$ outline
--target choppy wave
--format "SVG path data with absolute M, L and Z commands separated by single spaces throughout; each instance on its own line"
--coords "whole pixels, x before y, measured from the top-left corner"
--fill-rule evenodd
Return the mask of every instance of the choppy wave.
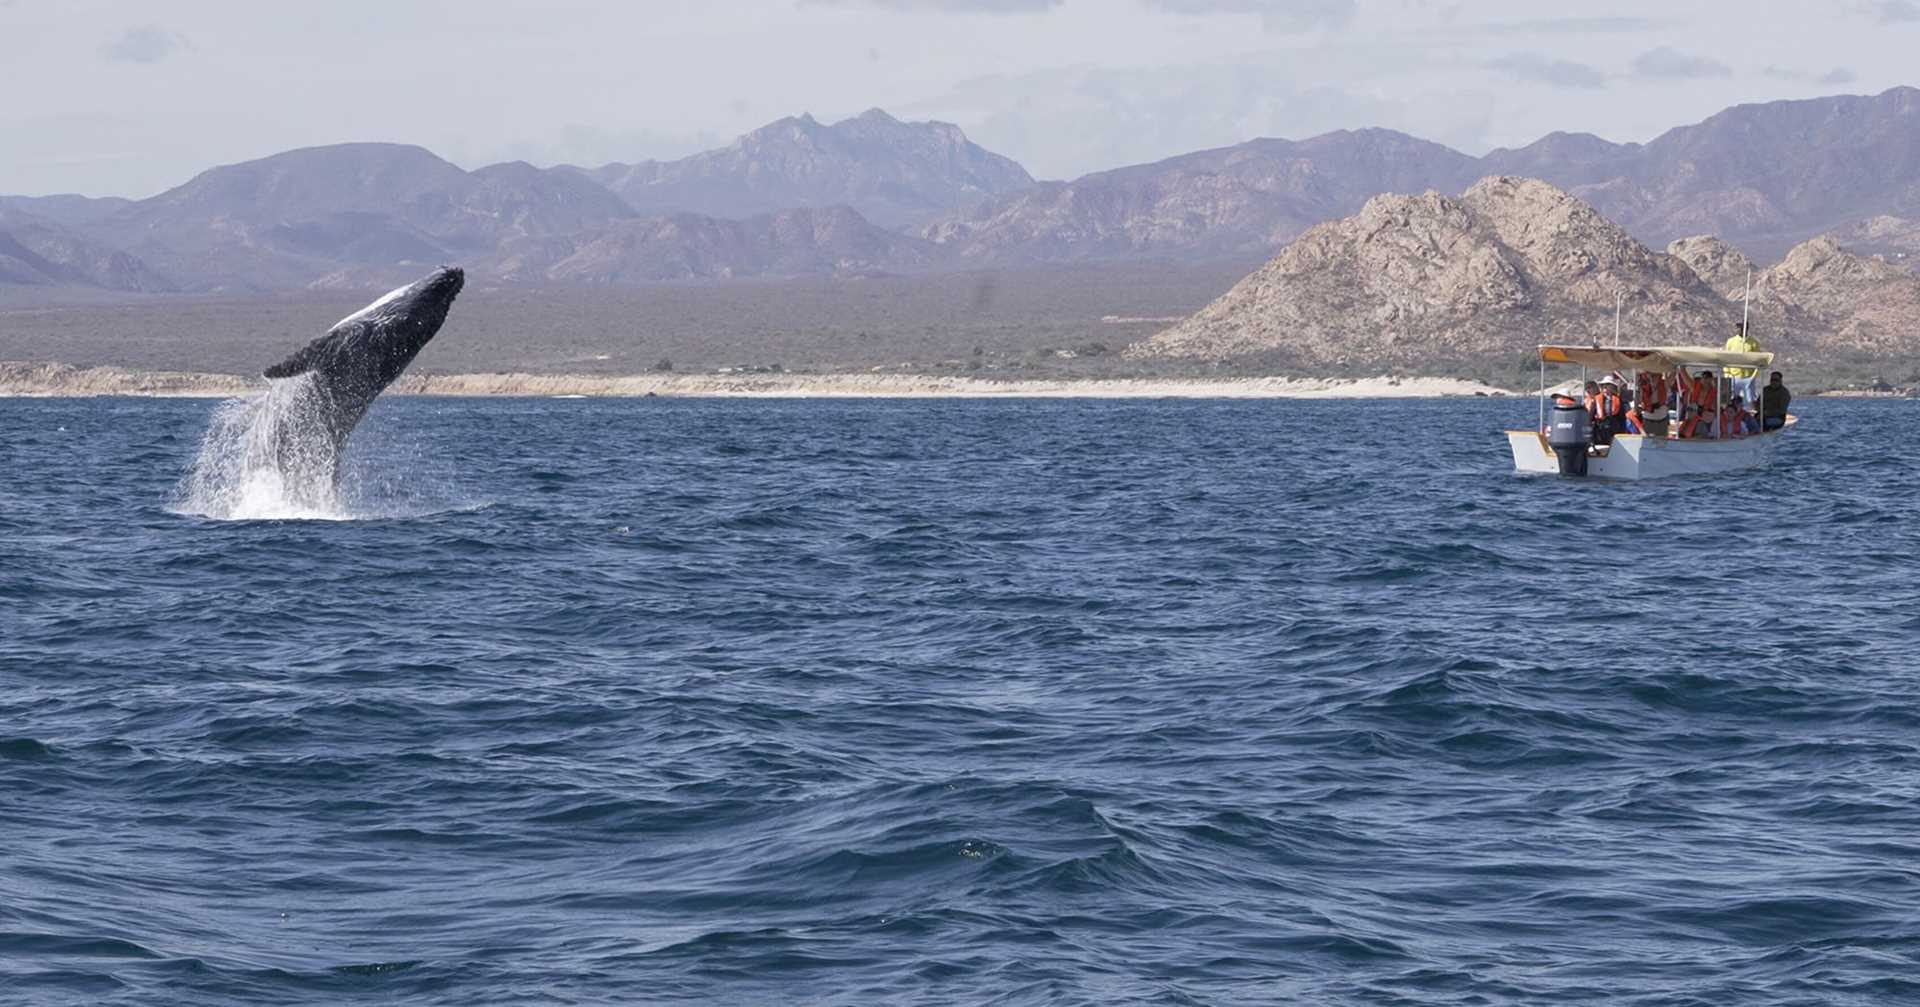
M 325 1002 L 516 1004 L 537 1002 L 1710 1004 L 1889 1003 L 1918 994 L 1920 701 L 1910 655 L 1920 637 L 1908 468 L 1876 462 L 1917 423 L 1906 403 L 1813 403 L 1774 470 L 1632 487 L 1512 477 L 1498 427 L 1532 420 L 1526 403 L 400 401 L 358 432 L 342 514 L 484 490 L 491 507 L 422 509 L 399 521 L 184 521 L 159 507 L 200 445 L 204 405 L 152 400 L 1 402 L 0 561 L 0 996 L 37 1004 Z

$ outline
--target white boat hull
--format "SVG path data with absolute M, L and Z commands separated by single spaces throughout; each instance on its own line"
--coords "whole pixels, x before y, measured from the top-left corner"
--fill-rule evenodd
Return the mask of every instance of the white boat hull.
M 1679 439 L 1628 434 L 1618 434 L 1605 454 L 1589 454 L 1587 478 L 1631 480 L 1721 473 L 1754 468 L 1768 463 L 1785 430 L 1791 428 L 1795 420 L 1789 416 L 1788 425 L 1779 432 L 1728 439 Z M 1517 472 L 1558 475 L 1559 464 L 1544 435 L 1534 431 L 1509 430 L 1508 435 Z

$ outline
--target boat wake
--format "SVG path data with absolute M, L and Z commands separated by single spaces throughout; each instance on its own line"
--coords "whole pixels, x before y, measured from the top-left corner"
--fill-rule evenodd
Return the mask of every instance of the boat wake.
M 177 514 L 235 521 L 288 520 L 341 521 L 419 517 L 450 511 L 478 509 L 486 504 L 454 499 L 449 486 L 417 465 L 343 461 L 326 419 L 326 399 L 310 374 L 271 381 L 266 392 L 223 402 L 216 408 L 193 462 L 175 489 L 168 509 Z

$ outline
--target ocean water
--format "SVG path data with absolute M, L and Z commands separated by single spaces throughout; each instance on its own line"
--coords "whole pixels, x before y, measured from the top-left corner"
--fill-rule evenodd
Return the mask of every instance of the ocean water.
M 178 496 L 216 406 L 201 400 L 0 400 L 0 1002 L 30 1004 L 587 1004 L 632 1002 L 884 1004 L 1886 1004 L 1920 997 L 1920 693 L 1913 402 L 1811 402 L 1772 470 L 1625 486 L 1513 476 L 1500 427 L 1533 422 L 1532 402 L 385 400 L 361 428 L 339 508 L 300 520 L 213 520 Z

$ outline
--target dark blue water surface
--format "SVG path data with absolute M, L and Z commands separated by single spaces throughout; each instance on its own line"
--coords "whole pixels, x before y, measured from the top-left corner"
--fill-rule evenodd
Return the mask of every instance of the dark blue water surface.
M 794 1002 L 842 1004 L 1886 1004 L 1920 996 L 1920 638 L 1912 403 L 1813 403 L 1770 471 L 1634 486 L 1514 477 L 1500 427 L 1533 422 L 1532 401 L 1330 402 L 387 400 L 361 430 L 353 521 L 213 521 L 168 509 L 212 408 L 209 402 L 0 400 L 0 1002 L 37 1004 Z

